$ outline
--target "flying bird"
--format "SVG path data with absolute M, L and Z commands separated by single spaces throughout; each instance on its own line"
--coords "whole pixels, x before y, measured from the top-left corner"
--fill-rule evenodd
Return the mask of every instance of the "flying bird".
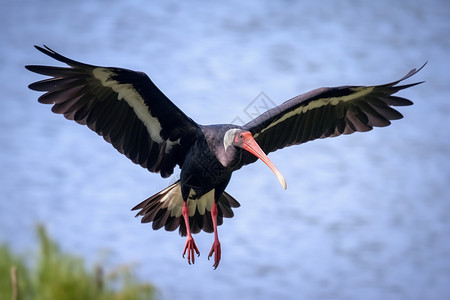
M 218 267 L 221 257 L 221 248 L 217 227 L 223 223 L 223 218 L 233 217 L 233 209 L 240 206 L 239 202 L 225 191 L 233 172 L 260 159 L 273 171 L 283 188 L 287 187 L 285 179 L 266 154 L 291 145 L 297 145 L 316 139 L 369 131 L 374 127 L 384 127 L 403 117 L 393 106 L 406 106 L 414 104 L 409 100 L 392 94 L 420 83 L 397 85 L 402 81 L 410 77 L 423 68 L 413 69 L 402 78 L 386 84 L 369 86 L 347 86 L 319 88 L 293 98 L 265 112 L 243 126 L 233 124 L 201 125 L 192 120 L 164 95 L 145 73 L 114 67 L 102 67 L 81 63 L 63 56 L 45 46 L 34 46 L 38 50 L 70 67 L 31 65 L 25 66 L 30 71 L 51 77 L 28 85 L 31 90 L 46 92 L 37 99 L 41 103 L 53 105 L 51 109 L 54 113 L 63 114 L 65 118 L 87 126 L 101 136 L 115 148 L 135 163 L 165 178 L 173 174 L 175 166 L 181 167 L 180 179 L 168 187 L 145 200 L 133 208 L 143 223 L 151 222 L 154 230 L 164 227 L 168 231 L 179 229 L 179 233 L 187 238 L 182 254 L 187 256 L 188 264 L 195 263 L 195 254 L 201 255 L 191 234 L 202 231 L 214 233 L 214 242 L 207 258 L 214 256 L 214 269 Z

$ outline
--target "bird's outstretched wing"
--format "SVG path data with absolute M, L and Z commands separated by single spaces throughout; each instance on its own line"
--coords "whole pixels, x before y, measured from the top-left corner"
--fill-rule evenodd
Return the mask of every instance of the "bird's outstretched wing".
M 423 68 L 423 66 L 417 70 L 415 68 L 402 78 L 396 81 L 382 85 L 370 86 L 347 86 L 328 88 L 320 88 L 295 97 L 274 108 L 267 111 L 243 126 L 252 133 L 255 139 L 265 153 L 269 153 L 288 146 L 304 143 L 315 139 L 338 136 L 342 134 L 350 134 L 357 131 L 363 132 L 368 131 L 375 127 L 382 127 L 390 125 L 390 120 L 401 119 L 403 116 L 391 106 L 405 106 L 413 104 L 410 100 L 392 95 L 401 90 L 416 85 L 422 82 L 398 86 L 397 84 L 415 74 Z M 255 161 L 256 157 L 245 153 L 242 163 L 247 164 Z
M 66 118 L 87 126 L 113 145 L 118 151 L 124 154 L 135 163 L 140 165 L 152 172 L 158 172 L 164 177 L 170 176 L 173 172 L 175 165 L 182 165 L 187 150 L 193 141 L 198 131 L 198 125 L 188 117 L 167 98 L 155 85 L 146 74 L 125 69 L 108 67 L 99 67 L 78 62 L 65 57 L 46 47 L 35 46 L 38 50 L 51 57 L 70 66 L 69 68 L 46 66 L 30 65 L 25 67 L 30 71 L 52 77 L 47 79 L 30 84 L 29 89 L 47 92 L 37 99 L 41 103 L 53 105 L 52 109 L 53 113 L 63 114 Z

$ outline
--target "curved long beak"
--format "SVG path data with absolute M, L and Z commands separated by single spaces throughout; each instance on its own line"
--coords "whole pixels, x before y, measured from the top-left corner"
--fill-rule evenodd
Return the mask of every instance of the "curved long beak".
M 244 140 L 242 144 L 242 148 L 247 151 L 251 153 L 260 159 L 274 172 L 283 188 L 287 190 L 287 185 L 285 180 L 283 176 L 274 165 L 260 147 L 257 143 L 252 136 L 250 132 L 245 132 L 247 133 L 243 133 L 244 137 Z

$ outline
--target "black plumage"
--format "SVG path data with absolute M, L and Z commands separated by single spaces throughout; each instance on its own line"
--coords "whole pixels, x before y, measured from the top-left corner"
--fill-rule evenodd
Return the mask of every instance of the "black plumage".
M 375 127 L 384 127 L 403 117 L 393 106 L 403 106 L 412 105 L 412 101 L 392 95 L 399 91 L 417 84 L 397 85 L 402 81 L 412 76 L 420 70 L 413 69 L 403 78 L 387 84 L 372 86 L 346 86 L 330 88 L 320 88 L 295 97 L 269 110 L 243 126 L 229 124 L 204 126 L 193 121 L 171 102 L 144 73 L 115 67 L 99 67 L 78 62 L 65 57 L 46 47 L 35 46 L 40 51 L 70 67 L 25 66 L 30 71 L 51 77 L 28 85 L 30 89 L 45 92 L 37 101 L 52 105 L 52 111 L 89 128 L 100 135 L 133 162 L 164 177 L 171 176 L 176 165 L 181 168 L 180 180 L 142 202 L 133 208 L 146 224 L 151 222 L 154 230 L 164 228 L 169 231 L 179 229 L 180 234 L 187 236 L 186 245 L 183 252 L 188 254 L 188 262 L 194 262 L 194 254 L 199 253 L 191 234 L 203 231 L 215 233 L 215 239 L 209 257 L 214 254 L 214 267 L 218 266 L 221 256 L 221 249 L 216 228 L 223 223 L 223 218 L 233 218 L 233 209 L 241 205 L 225 189 L 234 171 L 260 158 L 273 171 L 284 188 L 286 183 L 282 175 L 268 158 L 266 154 L 288 146 L 301 144 L 316 139 L 368 131 Z

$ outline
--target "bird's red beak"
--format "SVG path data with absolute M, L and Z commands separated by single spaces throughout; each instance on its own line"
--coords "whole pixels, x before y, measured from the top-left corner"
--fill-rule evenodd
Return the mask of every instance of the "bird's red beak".
M 251 153 L 260 159 L 274 172 L 284 189 L 286 189 L 287 185 L 285 180 L 283 176 L 274 165 L 260 147 L 254 139 L 250 132 L 245 132 L 241 134 L 245 137 L 243 138 L 242 148 L 247 151 Z

